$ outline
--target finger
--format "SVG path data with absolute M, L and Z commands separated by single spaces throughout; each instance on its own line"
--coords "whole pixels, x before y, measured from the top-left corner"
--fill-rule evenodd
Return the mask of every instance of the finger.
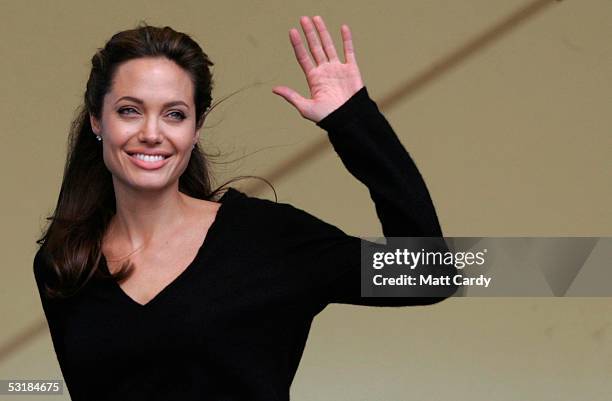
M 356 63 L 353 44 L 352 39 L 352 35 L 348 25 L 342 25 L 341 29 L 341 33 L 343 42 L 345 61 L 347 63 Z
M 306 109 L 307 104 L 308 100 L 292 89 L 285 86 L 277 86 L 272 89 L 272 92 L 282 97 L 296 108 L 302 115 Z
M 310 18 L 306 16 L 302 16 L 300 22 L 313 57 L 317 65 L 321 64 L 328 61 L 327 57 L 324 52 L 319 41 L 319 39 L 314 26 Z
M 313 21 L 317 30 L 324 50 L 326 54 L 329 61 L 338 61 L 338 59 L 334 43 L 326 26 L 323 20 L 320 16 L 313 17 Z
M 291 43 L 297 60 L 302 69 L 306 74 L 315 67 L 315 66 L 304 46 L 299 31 L 296 29 L 292 28 L 289 33 Z

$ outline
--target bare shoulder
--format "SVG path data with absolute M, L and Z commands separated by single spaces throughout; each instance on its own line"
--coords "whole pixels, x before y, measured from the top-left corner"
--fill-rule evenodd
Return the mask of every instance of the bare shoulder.
M 190 220 L 196 222 L 205 223 L 212 223 L 216 217 L 216 215 L 222 203 L 217 202 L 199 199 L 187 196 L 184 197 L 189 207 Z

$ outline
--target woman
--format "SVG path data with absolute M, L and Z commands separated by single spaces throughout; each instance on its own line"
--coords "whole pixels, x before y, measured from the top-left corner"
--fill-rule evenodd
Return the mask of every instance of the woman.
M 231 187 L 218 200 L 213 200 L 223 186 L 212 191 L 206 157 L 197 143 L 212 97 L 211 60 L 189 36 L 171 29 L 143 26 L 114 35 L 94 57 L 82 111 L 73 125 L 68 158 L 58 204 L 34 260 L 34 272 L 58 360 L 72 400 L 288 400 L 290 385 L 299 363 L 312 319 L 331 302 L 384 306 L 433 304 L 453 294 L 455 287 L 449 285 L 439 297 L 362 298 L 360 292 L 360 240 L 291 205 L 251 197 Z M 301 115 L 327 131 L 334 148 L 349 171 L 369 188 L 386 236 L 442 236 L 432 201 L 418 170 L 365 89 L 355 59 L 350 30 L 345 24 L 341 29 L 345 62 L 340 61 L 322 18 L 300 18 L 312 61 L 297 29 L 290 30 L 290 40 L 297 59 L 306 76 L 312 97 L 308 99 L 281 85 L 272 91 L 287 100 Z M 442 267 L 439 274 L 448 274 L 455 268 Z

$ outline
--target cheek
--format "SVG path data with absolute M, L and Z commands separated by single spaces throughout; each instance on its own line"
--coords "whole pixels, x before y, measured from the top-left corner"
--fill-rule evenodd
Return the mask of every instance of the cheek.
M 191 150 L 191 146 L 189 146 L 189 149 L 184 152 L 181 162 L 180 169 L 180 174 L 182 174 L 186 169 L 188 165 L 191 158 L 191 154 L 192 154 Z
M 193 142 L 189 140 L 180 144 L 181 148 L 181 157 L 180 164 L 178 167 L 178 174 L 181 175 L 185 172 L 190 161 L 193 153 Z
M 108 170 L 114 173 L 121 169 L 121 161 L 123 150 L 124 141 L 122 137 L 114 134 L 108 135 L 108 133 L 103 142 L 102 146 L 103 156 L 103 160 Z
M 176 135 L 168 136 L 167 138 L 172 144 L 172 146 L 176 152 L 179 152 L 183 158 L 188 158 L 192 155 L 194 141 L 195 137 L 193 131 L 194 130 L 187 129 L 185 130 L 177 131 Z

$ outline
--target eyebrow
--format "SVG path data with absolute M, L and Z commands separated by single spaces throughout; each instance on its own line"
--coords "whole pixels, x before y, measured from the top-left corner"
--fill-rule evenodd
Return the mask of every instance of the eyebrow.
M 129 100 L 142 105 L 145 102 L 142 100 L 134 97 L 128 96 L 123 96 L 116 101 L 115 104 L 122 100 Z M 189 107 L 185 102 L 178 100 L 174 101 L 168 102 L 163 105 L 163 107 L 169 107 L 177 105 L 183 105 L 189 108 Z

